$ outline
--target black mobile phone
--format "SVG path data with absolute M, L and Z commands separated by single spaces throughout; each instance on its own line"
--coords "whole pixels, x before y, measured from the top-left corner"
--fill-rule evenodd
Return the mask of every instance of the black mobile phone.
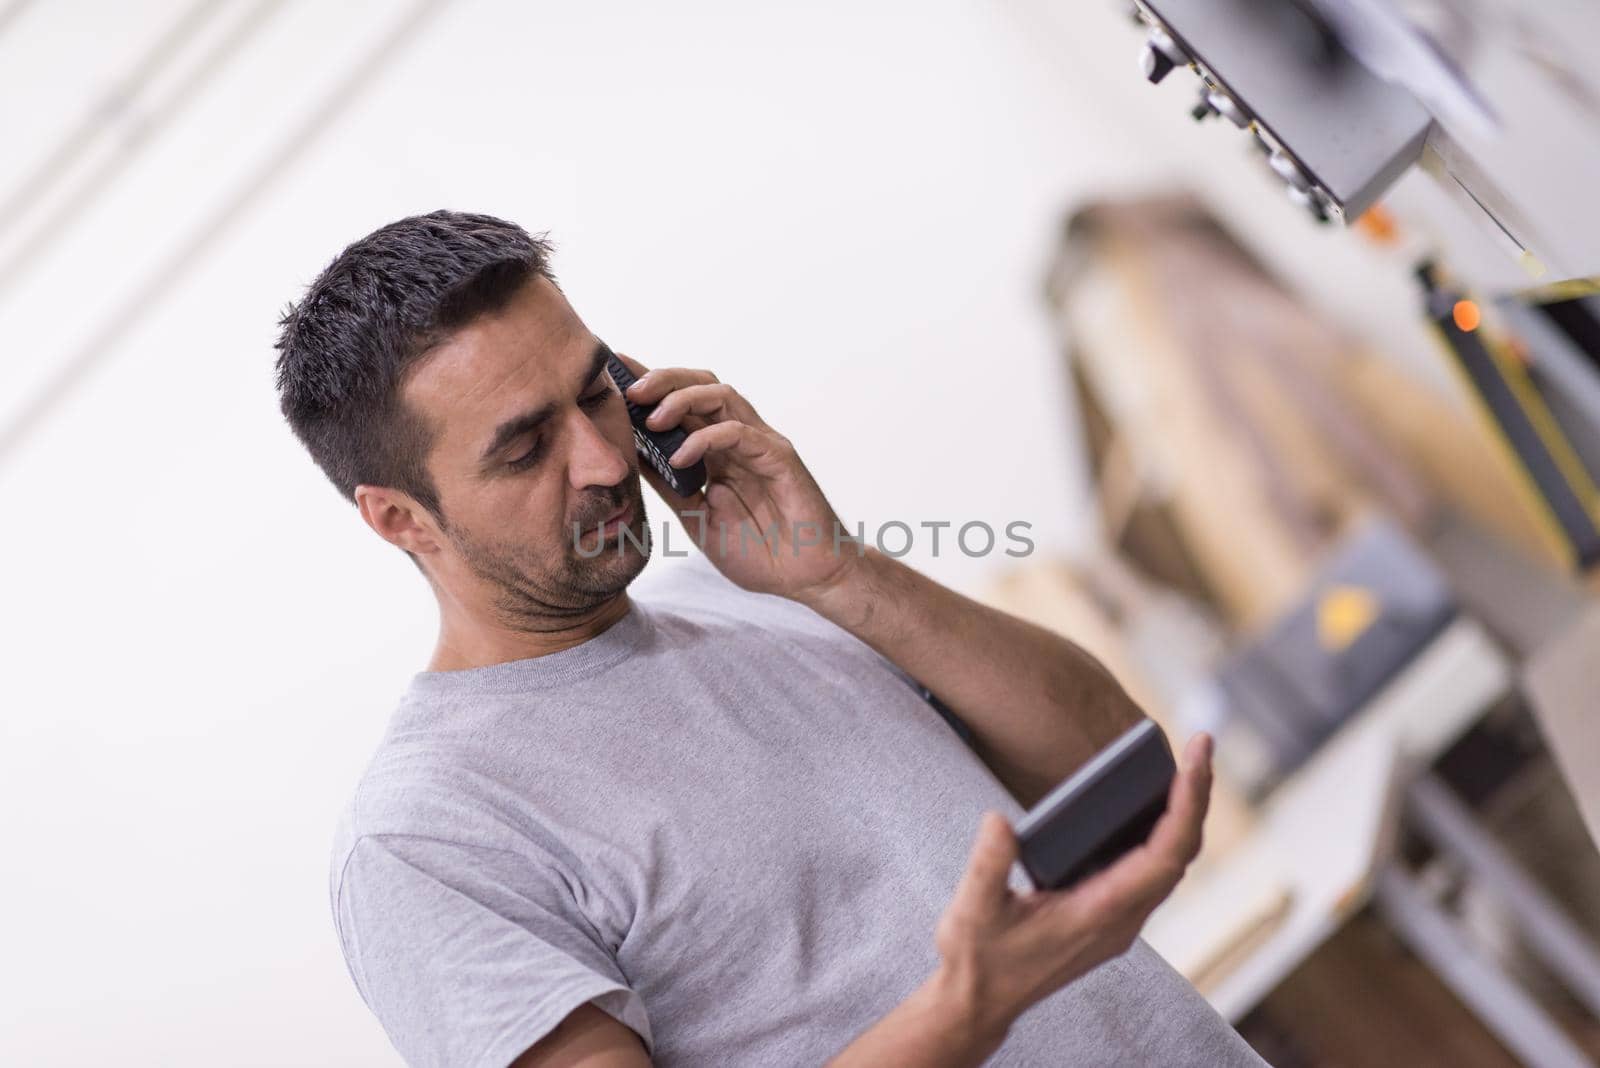
M 635 377 L 615 354 L 607 348 L 607 370 L 622 394 L 633 429 L 637 450 L 679 496 L 688 497 L 700 490 L 706 482 L 706 469 L 702 460 L 686 468 L 673 468 L 667 460 L 684 443 L 688 435 L 681 427 L 662 432 L 646 427 L 646 420 L 656 405 L 639 405 L 628 399 L 627 390 L 636 381 Z
M 1103 749 L 1038 803 L 1015 825 L 1022 865 L 1038 889 L 1062 890 L 1112 863 L 1123 854 L 1145 841 L 1164 810 L 1177 767 L 1161 728 L 1146 718 Z

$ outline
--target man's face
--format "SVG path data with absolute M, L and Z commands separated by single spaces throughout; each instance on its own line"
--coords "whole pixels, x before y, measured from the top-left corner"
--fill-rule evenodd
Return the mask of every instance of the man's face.
M 523 287 L 502 310 L 477 318 L 421 359 L 402 386 L 402 400 L 434 427 L 435 442 L 425 461 L 439 493 L 446 542 L 431 574 L 465 600 L 487 600 L 502 622 L 520 629 L 546 629 L 566 617 L 589 611 L 624 589 L 647 563 L 649 534 L 631 429 L 623 400 L 606 371 L 601 347 L 554 285 L 540 276 Z M 623 509 L 622 522 L 600 525 Z

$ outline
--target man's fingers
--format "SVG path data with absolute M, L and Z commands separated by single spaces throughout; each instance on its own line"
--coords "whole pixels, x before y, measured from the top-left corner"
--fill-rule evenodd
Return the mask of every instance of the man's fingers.
M 642 373 L 626 396 L 636 404 L 652 404 L 659 401 L 672 391 L 696 385 L 714 384 L 718 382 L 717 376 L 708 370 L 681 368 L 659 368 Z
M 1200 848 L 1203 823 L 1208 808 L 1212 778 L 1211 766 L 1212 744 L 1209 734 L 1198 733 L 1190 740 L 1183 753 L 1182 764 L 1170 790 L 1167 809 L 1153 829 L 1147 847 L 1171 855 L 1186 865 L 1195 858 Z
M 729 385 L 722 383 L 689 385 L 668 393 L 657 405 L 648 420 L 648 426 L 653 429 L 664 430 L 677 426 L 687 414 L 701 416 L 706 424 L 730 419 L 765 428 L 753 407 Z
M 669 460 L 672 466 L 681 468 L 690 466 L 710 453 L 728 454 L 746 463 L 761 474 L 771 475 L 780 473 L 782 469 L 780 442 L 770 431 L 753 427 L 747 424 L 731 420 L 712 424 L 692 432 Z
M 1080 914 L 1086 913 L 1100 923 L 1108 923 L 1128 914 L 1146 915 L 1172 891 L 1182 873 L 1182 866 L 1145 846 L 1134 849 L 1109 866 L 1063 894 L 1056 911 Z
M 1004 817 L 993 811 L 984 813 L 967 867 L 953 897 L 952 904 L 970 914 L 983 916 L 992 914 L 1006 898 L 1008 874 L 1019 853 L 1014 833 Z

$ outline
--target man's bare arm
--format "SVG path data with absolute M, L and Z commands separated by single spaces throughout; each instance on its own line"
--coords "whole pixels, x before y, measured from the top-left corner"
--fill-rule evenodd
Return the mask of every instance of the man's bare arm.
M 1030 805 L 1095 753 L 1143 715 L 1112 675 L 1084 650 L 1061 636 L 960 595 L 870 547 L 826 585 L 801 592 L 796 598 L 882 653 L 936 695 L 973 731 L 976 751 L 1022 804 Z
M 511 1068 L 649 1068 L 651 1061 L 639 1036 L 631 1029 L 592 1004 L 584 1004 L 569 1014 L 558 1027 L 529 1049 L 512 1064 Z

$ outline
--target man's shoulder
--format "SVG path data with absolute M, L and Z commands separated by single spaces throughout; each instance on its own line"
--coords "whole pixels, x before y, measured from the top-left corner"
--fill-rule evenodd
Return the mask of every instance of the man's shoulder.
M 754 592 L 744 589 L 728 578 L 701 552 L 695 551 L 685 558 L 664 560 L 642 576 L 630 590 L 630 596 L 649 607 L 696 619 L 746 625 L 754 623 L 766 628 L 794 629 L 832 637 L 850 637 L 847 633 L 802 604 L 779 595 Z
M 386 735 L 371 755 L 338 819 L 338 841 L 352 841 L 363 837 L 406 836 L 449 837 L 455 829 L 470 826 L 479 807 L 473 803 L 472 770 L 467 761 L 456 759 L 448 749 L 432 742 L 421 745 Z
M 475 824 L 475 808 L 470 791 L 464 788 L 471 776 L 451 759 L 449 753 L 432 746 L 419 746 L 397 739 L 390 732 L 380 741 L 357 780 L 354 788 L 336 820 L 331 858 L 336 888 L 339 875 L 361 842 L 388 838 L 454 840 Z
M 375 884 L 392 882 L 400 869 L 424 873 L 461 872 L 508 864 L 521 865 L 531 856 L 524 836 L 510 834 L 496 816 L 482 789 L 474 787 L 470 768 L 452 765 L 447 755 L 425 752 L 398 752 L 386 741 L 374 755 L 336 819 L 328 860 L 328 890 L 336 927 L 344 936 L 344 920 L 357 888 L 364 888 L 357 898 L 391 897 L 399 890 L 386 890 Z
M 673 563 L 651 578 L 648 587 L 640 592 L 645 603 L 711 631 L 701 634 L 709 656 L 744 657 L 752 652 L 751 642 L 782 645 L 792 654 L 812 656 L 832 670 L 843 670 L 860 681 L 876 683 L 890 677 L 921 701 L 932 706 L 966 742 L 971 740 L 970 732 L 938 699 L 897 665 L 846 630 L 806 606 L 783 597 L 744 590 L 721 573 L 709 559 L 697 552 L 693 558 Z

